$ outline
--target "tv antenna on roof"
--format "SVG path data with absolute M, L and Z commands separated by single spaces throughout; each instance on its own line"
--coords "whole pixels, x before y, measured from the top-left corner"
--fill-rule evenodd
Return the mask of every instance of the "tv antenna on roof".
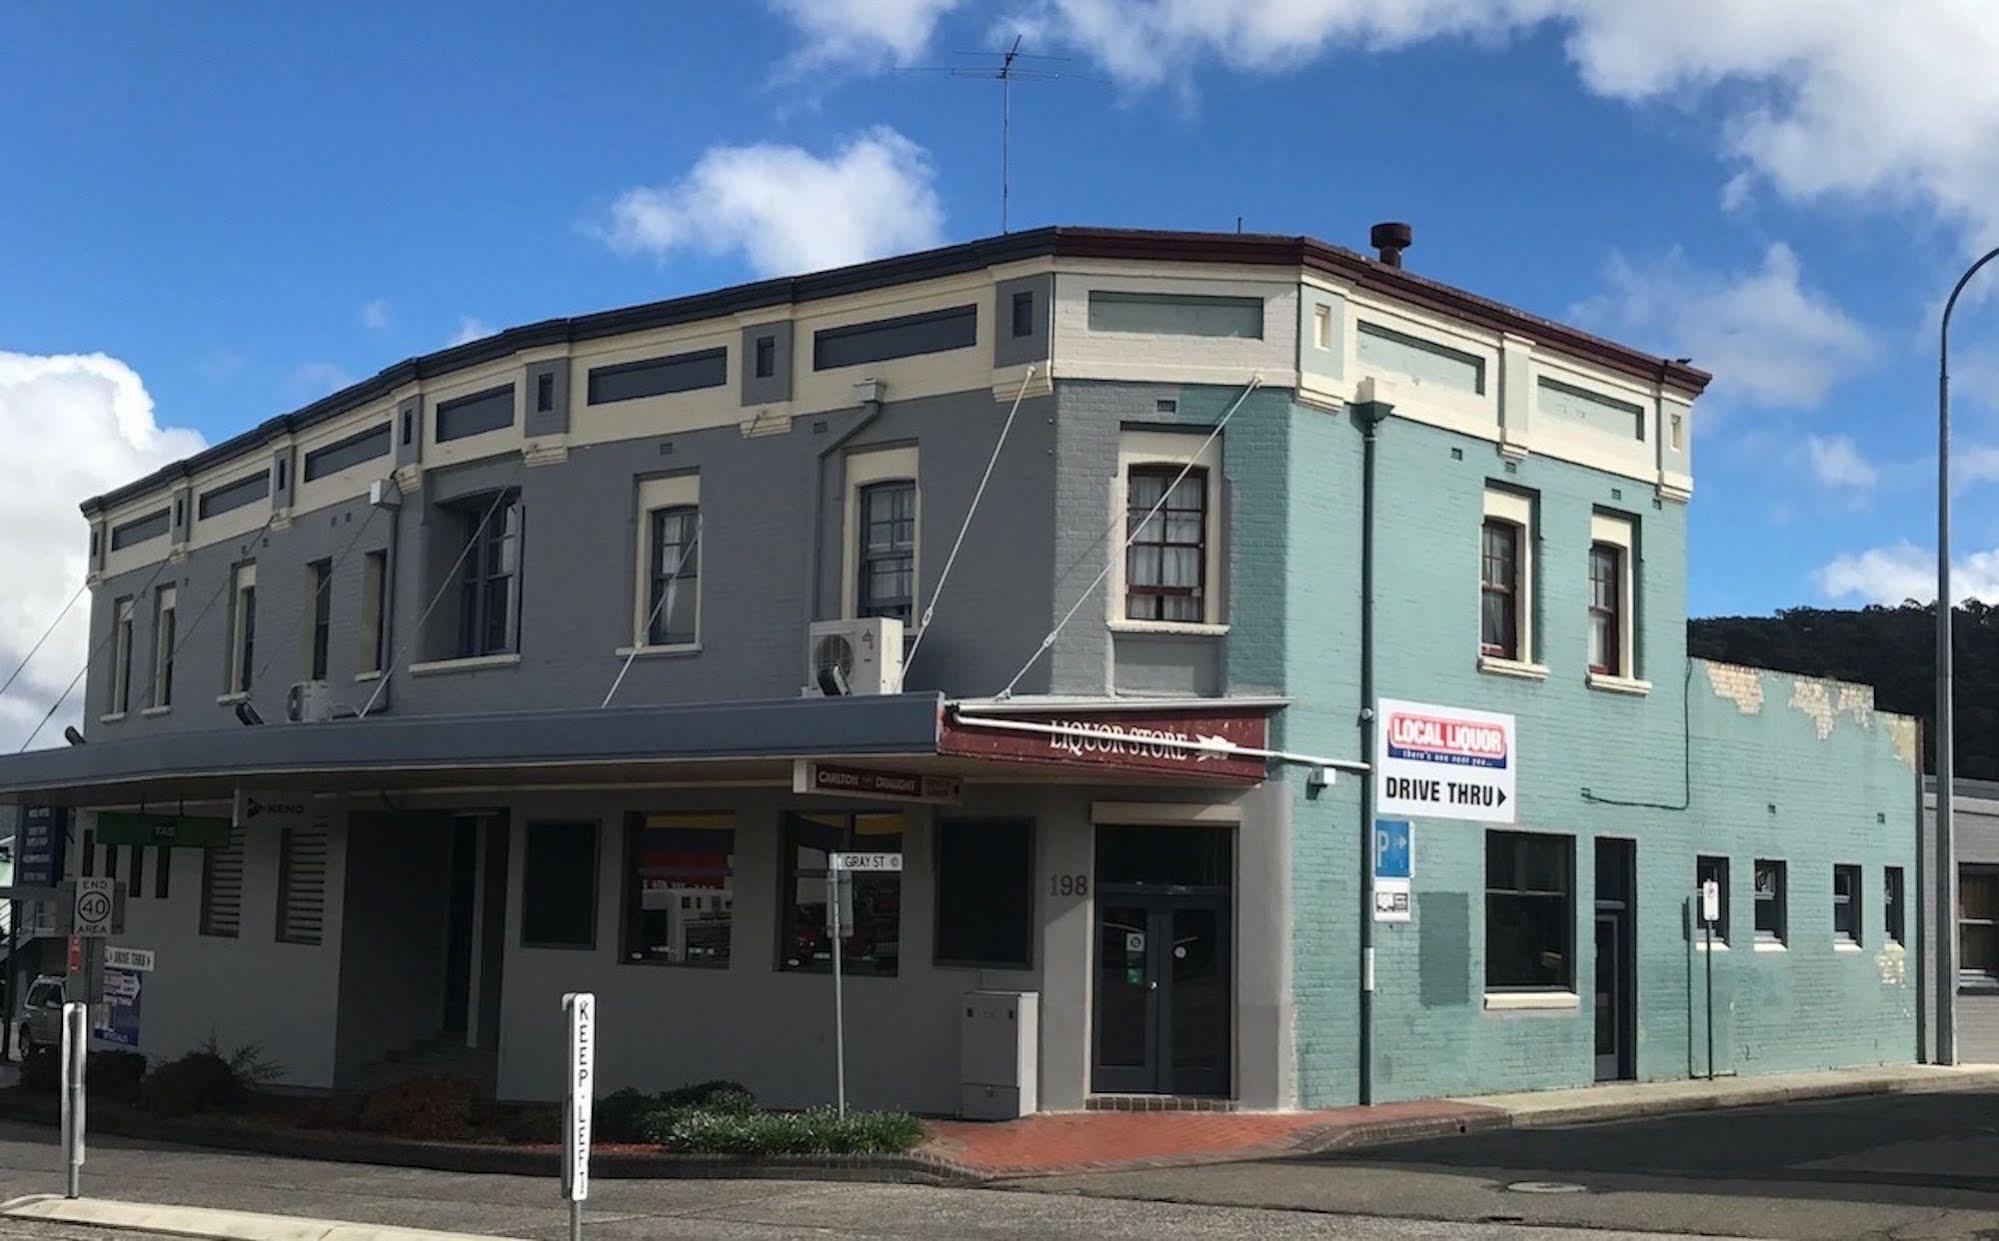
M 908 70 L 914 72 L 940 72 L 955 78 L 999 81 L 1002 90 L 1001 165 L 1001 233 L 1010 232 L 1010 105 L 1011 87 L 1015 81 L 1050 81 L 1090 76 L 1070 72 L 1038 68 L 1017 63 L 1021 61 L 1066 62 L 1071 58 L 1030 54 L 1020 51 L 1024 36 L 1017 34 L 1010 48 L 997 52 L 957 53 L 961 55 L 999 59 L 997 65 L 924 67 Z

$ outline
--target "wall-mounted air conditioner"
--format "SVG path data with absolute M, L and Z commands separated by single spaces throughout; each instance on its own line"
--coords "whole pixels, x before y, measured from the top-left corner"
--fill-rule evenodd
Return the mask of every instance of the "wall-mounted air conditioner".
M 294 683 L 289 687 L 285 702 L 286 719 L 293 723 L 322 722 L 333 718 L 336 709 L 330 684 L 323 680 L 310 680 Z
M 811 697 L 894 693 L 900 690 L 904 644 L 902 621 L 893 618 L 875 617 L 861 619 L 815 622 L 809 628 L 806 658 L 806 694 Z

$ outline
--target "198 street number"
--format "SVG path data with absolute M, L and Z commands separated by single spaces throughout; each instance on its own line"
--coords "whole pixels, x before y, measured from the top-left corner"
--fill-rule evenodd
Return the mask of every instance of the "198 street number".
M 1062 874 L 1049 877 L 1051 896 L 1087 896 L 1089 891 L 1089 877 L 1083 874 Z

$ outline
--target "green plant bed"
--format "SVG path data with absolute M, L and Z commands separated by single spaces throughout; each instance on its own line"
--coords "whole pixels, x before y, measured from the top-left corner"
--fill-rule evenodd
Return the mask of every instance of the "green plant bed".
M 647 1119 L 646 1137 L 669 1152 L 761 1157 L 776 1155 L 873 1155 L 906 1153 L 922 1142 L 926 1134 L 920 1121 L 904 1112 L 849 1112 L 844 1118 L 828 1107 L 793 1113 L 722 1111 L 697 1108 L 664 1109 Z

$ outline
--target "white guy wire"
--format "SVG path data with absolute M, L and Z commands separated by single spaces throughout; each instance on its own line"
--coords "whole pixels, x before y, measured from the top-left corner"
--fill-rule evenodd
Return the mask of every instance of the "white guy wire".
M 512 485 L 516 481 L 525 465 L 524 455 L 497 491 L 493 502 L 471 534 L 466 545 L 442 579 L 439 587 L 418 619 L 409 637 L 412 641 L 422 633 L 424 625 L 447 590 L 458 583 L 458 573 L 468 555 L 478 548 L 486 526 L 510 494 Z M 387 686 L 398 663 L 407 651 L 408 641 L 394 652 L 388 665 L 382 669 L 373 692 L 356 718 L 364 720 Z M 521 584 L 517 576 L 516 589 Z
M 176 641 L 163 664 L 154 667 L 142 697 L 144 701 L 150 702 L 162 667 L 170 667 L 175 664 L 179 655 L 214 605 L 234 585 L 235 577 L 233 567 L 225 576 L 190 624 L 184 629 L 179 628 L 177 623 Z M 275 517 L 275 511 L 260 529 L 252 534 L 243 544 L 239 544 L 239 554 L 268 530 Z
M 1026 391 L 1039 365 L 1030 364 L 1024 377 L 946 561 L 934 587 L 932 596 L 922 615 L 915 638 L 903 662 L 902 673 L 904 677 L 930 628 L 935 609 L 1007 440 Z M 902 687 L 900 679 L 897 686 L 898 692 Z
M 0 684 L 0 697 L 4 695 L 59 625 L 63 619 L 88 588 L 88 577 L 71 597 L 49 626 L 20 662 L 4 684 Z
M 1248 397 L 1261 385 L 1261 375 L 1253 375 L 1246 387 L 1225 412 L 1143 519 L 1132 526 L 1115 556 L 1124 557 L 1138 535 L 1162 510 L 1173 491 L 1194 467 L 1194 463 L 1219 434 Z M 1053 644 L 1061 632 L 1106 578 L 1117 560 L 1106 556 L 1103 567 L 1057 624 L 1047 635 L 994 700 L 1007 701 L 1018 683 Z M 1128 511 L 1120 509 L 1102 541 L 1107 541 L 1117 522 L 1128 521 Z
M 644 627 L 636 638 L 642 639 L 650 636 L 653 624 L 672 598 L 678 577 L 700 540 L 702 525 L 701 516 L 697 510 L 695 535 L 683 549 L 679 560 L 670 574 L 660 599 L 646 619 Z M 639 653 L 641 642 L 635 641 L 621 669 L 601 703 L 599 709 L 608 707 Z

